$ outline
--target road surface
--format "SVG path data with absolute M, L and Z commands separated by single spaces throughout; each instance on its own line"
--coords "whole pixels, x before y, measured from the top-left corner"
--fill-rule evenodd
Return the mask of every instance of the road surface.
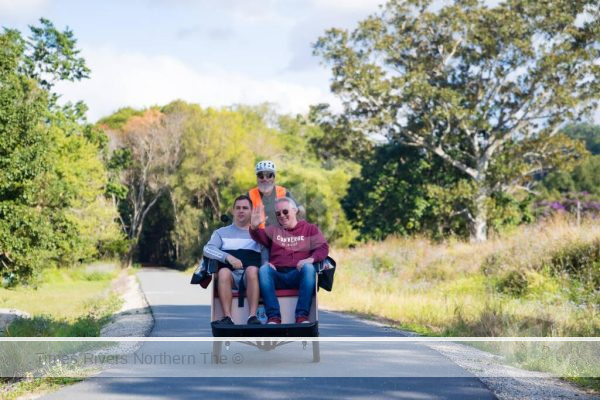
M 246 344 L 234 342 L 223 354 L 228 362 L 224 364 L 214 364 L 211 359 L 212 341 L 201 342 L 146 342 L 124 365 L 116 365 L 97 376 L 47 395 L 45 399 L 83 398 L 88 399 L 165 399 L 169 398 L 238 399 L 242 398 L 255 399 L 461 399 L 495 399 L 494 395 L 475 377 L 435 351 L 418 343 L 354 342 L 321 342 L 321 363 L 312 363 L 311 342 L 304 351 L 300 342 L 289 343 L 272 351 L 262 351 Z M 211 337 L 210 324 L 210 291 L 189 284 L 189 276 L 164 268 L 144 268 L 138 272 L 142 288 L 152 309 L 155 321 L 151 337 Z M 402 335 L 398 331 L 362 322 L 354 318 L 330 312 L 319 312 L 320 337 L 396 337 Z M 145 365 L 144 360 L 154 360 Z

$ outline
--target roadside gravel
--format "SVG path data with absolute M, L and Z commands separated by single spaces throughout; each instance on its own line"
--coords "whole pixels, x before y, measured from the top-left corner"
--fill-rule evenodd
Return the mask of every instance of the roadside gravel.
M 120 295 L 124 302 L 121 308 L 113 317 L 110 323 L 102 328 L 100 337 L 143 337 L 148 335 L 152 329 L 154 322 L 152 315 L 151 309 L 148 304 L 145 296 L 139 284 L 135 275 L 131 275 L 123 271 L 113 285 L 113 289 Z
M 555 377 L 550 374 L 537 371 L 528 371 L 503 364 L 501 357 L 458 343 L 442 343 L 428 342 L 427 346 L 439 352 L 480 379 L 500 400 L 535 399 L 599 399 L 600 396 L 587 393 L 571 384 Z
M 444 342 L 422 342 L 427 346 L 440 353 L 478 378 L 501 400 L 521 400 L 525 399 L 544 400 L 548 399 L 575 400 L 583 400 L 600 399 L 600 395 L 589 393 L 565 381 L 546 373 L 537 371 L 528 371 L 504 364 L 501 357 L 460 343 Z M 389 329 L 393 329 L 385 324 L 368 320 L 360 319 L 365 323 L 378 325 Z M 401 331 L 403 335 L 412 337 L 420 335 L 407 331 Z
M 149 335 L 154 325 L 154 321 L 150 307 L 142 290 L 136 276 L 130 274 L 126 271 L 122 271 L 119 277 L 113 284 L 113 290 L 119 293 L 124 302 L 120 310 L 114 314 L 111 321 L 101 329 L 100 337 L 145 337 Z M 143 342 L 118 342 L 118 346 L 110 348 L 110 352 L 114 354 L 129 354 L 134 352 Z

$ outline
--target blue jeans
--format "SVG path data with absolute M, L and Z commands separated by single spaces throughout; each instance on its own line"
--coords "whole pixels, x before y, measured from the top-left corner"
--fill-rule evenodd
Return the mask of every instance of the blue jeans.
M 260 267 L 259 272 L 259 279 L 260 293 L 264 304 L 267 317 L 281 317 L 279 303 L 275 291 L 277 289 L 299 289 L 299 295 L 294 316 L 308 316 L 311 308 L 313 295 L 315 291 L 316 279 L 316 273 L 314 265 L 308 263 L 303 265 L 300 271 L 294 267 L 285 272 L 279 272 L 267 264 Z

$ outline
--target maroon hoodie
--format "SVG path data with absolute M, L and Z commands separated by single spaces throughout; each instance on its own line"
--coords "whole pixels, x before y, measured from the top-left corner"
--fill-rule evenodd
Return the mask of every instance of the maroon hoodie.
M 250 236 L 257 242 L 270 249 L 269 262 L 278 267 L 296 267 L 298 261 L 311 257 L 317 262 L 323 261 L 328 255 L 329 247 L 324 237 L 316 225 L 308 223 L 302 220 L 298 222 L 294 228 L 288 230 L 280 226 L 268 226 L 264 229 L 250 229 Z

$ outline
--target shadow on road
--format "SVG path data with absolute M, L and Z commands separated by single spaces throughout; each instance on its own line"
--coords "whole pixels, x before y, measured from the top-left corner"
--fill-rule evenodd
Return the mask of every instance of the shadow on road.
M 177 378 L 123 379 L 100 378 L 93 380 L 98 394 L 84 393 L 87 399 L 112 398 L 111 394 L 126 397 L 144 398 L 213 399 L 270 399 L 279 398 L 302 399 L 368 399 L 496 399 L 478 380 L 465 378 L 217 378 L 203 379 Z M 64 390 L 61 395 L 69 395 Z

